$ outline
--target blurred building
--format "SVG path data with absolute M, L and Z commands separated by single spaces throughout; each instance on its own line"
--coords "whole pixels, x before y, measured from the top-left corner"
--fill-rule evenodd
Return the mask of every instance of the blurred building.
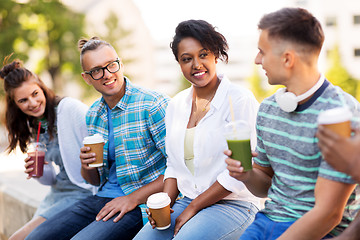
M 360 20 L 360 0 L 345 0 L 341 1 L 337 0 L 289 0 L 289 3 L 297 6 L 306 8 L 314 14 L 318 18 L 322 25 L 325 33 L 325 40 L 320 62 L 320 65 L 322 69 L 326 70 L 327 59 L 329 51 L 338 45 L 342 63 L 352 76 L 359 80 L 360 78 Z
M 319 67 L 321 71 L 325 73 L 329 67 L 327 59 L 329 51 L 338 46 L 340 52 L 341 62 L 353 77 L 360 80 L 360 0 L 346 0 L 342 1 L 334 0 L 286 0 L 281 3 L 281 7 L 302 7 L 308 9 L 322 24 L 325 34 L 325 40 L 319 61 Z M 254 59 L 257 53 L 257 48 L 258 34 L 249 31 L 239 34 L 229 35 L 225 35 L 229 44 L 229 64 L 218 63 L 218 72 L 223 72 L 235 83 L 247 86 L 246 78 L 253 74 L 254 66 Z M 176 93 L 181 75 L 180 69 L 171 52 L 169 45 L 171 38 L 166 41 L 157 41 L 154 46 L 156 67 L 155 71 L 155 75 L 161 85 L 171 93 Z M 241 31 L 236 22 L 232 22 L 234 25 L 234 31 Z M 241 9 L 243 3 L 239 2 L 237 7 Z M 271 9 L 263 12 L 266 13 L 275 10 Z M 254 24 L 250 21 L 249 24 Z M 256 23 L 253 27 L 256 28 Z
M 135 61 L 125 64 L 125 75 L 129 75 L 134 83 L 172 95 L 178 92 L 181 85 L 182 74 L 169 46 L 172 39 L 173 33 L 165 39 L 157 38 L 150 32 L 136 4 L 131 0 L 84 0 L 80 1 L 62 0 L 65 4 L 78 11 L 86 14 L 87 30 L 88 37 L 100 33 L 106 36 L 104 21 L 111 12 L 115 12 L 119 18 L 119 22 L 126 28 L 132 31 L 129 42 L 132 46 L 121 51 L 123 60 L 132 59 Z M 327 63 L 328 51 L 333 49 L 337 45 L 340 51 L 342 63 L 354 78 L 360 79 L 360 40 L 360 0 L 283 0 L 275 3 L 273 9 L 259 10 L 265 13 L 276 10 L 280 6 L 293 6 L 304 7 L 314 14 L 322 24 L 325 32 L 325 40 L 323 49 L 320 56 L 319 65 L 321 71 L 325 72 L 328 67 Z M 243 85 L 247 84 L 245 80 L 254 72 L 254 59 L 257 53 L 257 47 L 258 35 L 256 31 L 241 31 L 241 26 L 233 20 L 233 27 L 235 34 L 223 33 L 229 42 L 229 64 L 218 63 L 218 72 L 224 72 L 233 82 Z M 235 8 L 242 9 L 245 3 L 236 2 Z M 154 5 L 154 14 L 162 14 Z M 256 23 L 248 21 L 252 28 L 256 29 Z M 256 21 L 260 20 L 260 15 L 257 11 Z M 155 26 L 161 29 L 163 26 Z

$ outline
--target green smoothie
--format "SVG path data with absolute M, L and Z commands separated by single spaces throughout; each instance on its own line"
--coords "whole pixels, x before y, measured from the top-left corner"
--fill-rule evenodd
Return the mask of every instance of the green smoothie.
M 243 168 L 244 168 L 244 172 L 252 169 L 252 157 L 250 143 L 250 139 L 245 139 L 247 140 L 227 140 L 228 146 L 228 147 L 232 152 L 231 158 L 235 159 L 240 161 Z

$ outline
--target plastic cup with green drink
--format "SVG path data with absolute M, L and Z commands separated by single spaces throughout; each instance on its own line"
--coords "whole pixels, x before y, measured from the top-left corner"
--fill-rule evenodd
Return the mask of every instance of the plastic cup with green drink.
M 229 150 L 231 150 L 232 154 L 230 157 L 241 162 L 241 166 L 243 167 L 244 171 L 252 170 L 252 157 L 250 141 L 251 134 L 251 130 L 247 122 L 239 120 L 240 121 L 233 121 L 225 125 L 224 132 L 225 137 L 228 145 Z

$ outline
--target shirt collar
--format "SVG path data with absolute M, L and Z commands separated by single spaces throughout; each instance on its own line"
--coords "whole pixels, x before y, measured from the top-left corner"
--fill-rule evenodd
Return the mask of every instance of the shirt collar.
M 218 74 L 218 78 L 220 82 L 220 83 L 213 99 L 210 104 L 215 108 L 217 109 L 221 109 L 220 108 L 224 102 L 225 101 L 227 100 L 226 97 L 227 96 L 230 85 L 230 80 L 223 74 Z
M 125 110 L 127 106 L 132 93 L 134 88 L 130 81 L 127 77 L 124 77 L 124 83 L 126 84 L 125 89 L 125 93 L 123 97 L 120 100 L 114 107 L 114 108 L 118 108 L 122 110 Z M 106 109 L 106 105 L 107 105 L 103 97 L 101 97 L 98 111 L 100 112 L 102 109 L 102 108 Z
M 299 104 L 295 110 L 295 112 L 298 112 L 303 111 L 310 107 L 318 98 L 325 90 L 329 85 L 330 84 L 324 77 L 324 81 L 320 88 L 311 96 L 309 100 L 302 104 Z
M 115 106 L 114 108 L 118 108 L 121 110 L 125 110 L 127 106 L 134 88 L 130 81 L 127 77 L 124 77 L 124 81 L 126 85 L 125 88 L 125 94 Z M 100 100 L 97 111 L 98 115 L 102 115 L 105 111 L 106 114 L 107 110 L 107 105 L 103 97 L 101 97 Z

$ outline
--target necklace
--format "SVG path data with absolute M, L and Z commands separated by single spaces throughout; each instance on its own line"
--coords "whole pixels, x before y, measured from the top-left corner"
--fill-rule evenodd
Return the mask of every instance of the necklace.
M 212 100 L 213 99 L 216 92 L 215 90 L 211 98 L 210 97 L 202 110 L 202 112 L 206 111 L 206 109 L 209 104 Z
M 201 111 L 203 112 L 207 110 L 206 109 L 210 102 L 211 102 L 215 95 L 220 82 L 219 83 L 219 79 L 217 79 L 217 83 L 216 84 L 215 89 L 212 94 L 211 96 L 207 101 L 207 102 Z M 196 97 L 195 100 L 195 105 L 197 105 L 196 102 Z
M 206 111 L 209 104 L 211 102 L 215 95 L 220 82 L 218 79 L 217 85 L 211 96 L 207 101 L 204 107 L 199 109 L 199 113 L 197 115 L 195 110 L 194 112 L 193 112 L 195 116 L 194 126 L 197 126 L 198 122 L 206 115 Z M 194 103 L 197 109 L 198 106 L 196 102 L 196 97 L 194 100 Z

